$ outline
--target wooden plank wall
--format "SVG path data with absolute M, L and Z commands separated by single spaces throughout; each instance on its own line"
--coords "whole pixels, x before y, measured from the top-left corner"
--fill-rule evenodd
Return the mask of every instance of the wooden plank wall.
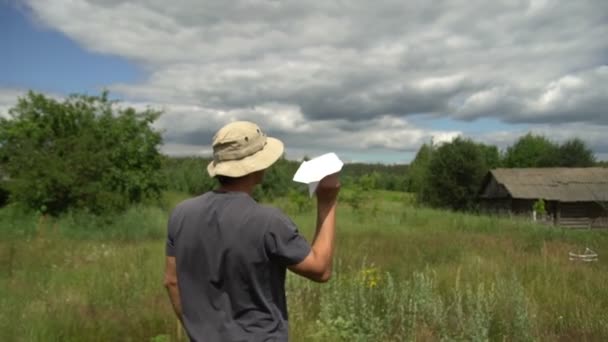
M 608 227 L 608 219 L 605 210 L 599 204 L 592 202 L 576 202 L 574 203 L 560 203 L 559 207 L 560 209 L 560 217 L 558 223 L 561 226 L 572 228 L 583 228 L 583 229 Z
M 537 222 L 550 225 L 557 225 L 572 228 L 582 229 L 597 228 L 608 228 L 608 205 L 603 205 L 593 202 L 581 202 L 567 203 L 552 201 L 546 201 L 547 216 L 539 217 Z M 494 199 L 486 198 L 481 198 L 481 204 L 482 210 L 489 214 L 510 215 L 532 218 L 532 210 L 535 200 L 528 200 L 504 198 L 498 198 Z

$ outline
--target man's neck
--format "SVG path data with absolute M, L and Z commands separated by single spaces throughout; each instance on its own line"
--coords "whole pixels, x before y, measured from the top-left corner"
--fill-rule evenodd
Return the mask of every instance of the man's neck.
M 263 177 L 264 171 L 259 171 L 254 173 L 244 176 L 228 184 L 222 185 L 219 187 L 218 191 L 233 192 L 243 192 L 252 195 L 256 185 L 261 183 Z
M 223 192 L 243 192 L 252 195 L 254 190 L 255 184 L 232 184 L 230 185 L 223 185 L 219 187 L 218 191 Z

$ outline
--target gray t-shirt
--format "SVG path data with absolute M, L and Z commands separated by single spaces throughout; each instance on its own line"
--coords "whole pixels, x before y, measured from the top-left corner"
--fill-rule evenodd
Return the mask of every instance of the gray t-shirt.
M 259 205 L 248 194 L 240 192 L 221 192 L 213 191 L 180 203 L 173 211 L 169 220 L 166 252 L 167 256 L 175 256 L 184 323 L 191 340 L 196 341 L 286 341 L 288 337 L 288 320 L 284 285 L 287 266 L 301 262 L 310 253 L 310 245 L 299 233 L 294 223 L 278 209 Z

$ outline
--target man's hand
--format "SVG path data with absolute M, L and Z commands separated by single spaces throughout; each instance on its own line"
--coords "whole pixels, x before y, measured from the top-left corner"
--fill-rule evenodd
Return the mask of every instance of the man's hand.
M 319 184 L 316 190 L 316 193 L 318 201 L 332 201 L 336 199 L 340 190 L 341 184 L 340 186 L 339 174 L 337 173 L 335 174 L 329 175 L 322 179 Z

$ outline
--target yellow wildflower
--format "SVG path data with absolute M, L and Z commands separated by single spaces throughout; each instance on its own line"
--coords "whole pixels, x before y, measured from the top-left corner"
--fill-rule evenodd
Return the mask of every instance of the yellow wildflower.
M 363 269 L 360 271 L 359 278 L 360 283 L 365 287 L 372 289 L 377 287 L 381 281 L 381 274 L 378 268 L 371 266 L 373 267 Z

